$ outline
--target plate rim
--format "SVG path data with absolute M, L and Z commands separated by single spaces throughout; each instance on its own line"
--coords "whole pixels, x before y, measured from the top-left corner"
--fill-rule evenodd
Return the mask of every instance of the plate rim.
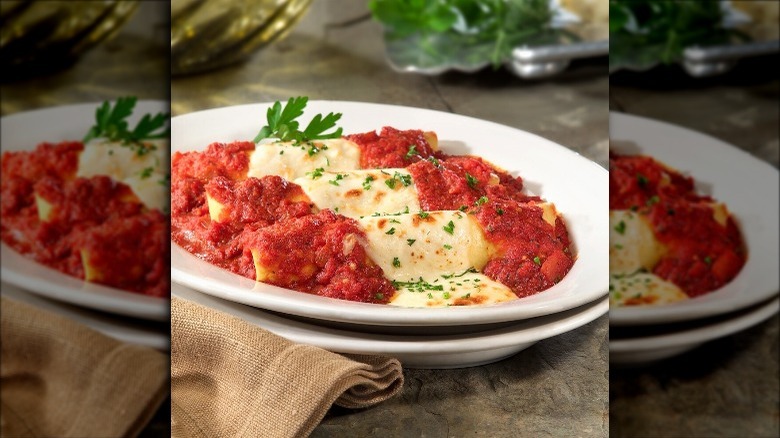
M 518 321 L 515 325 L 476 332 L 470 332 L 451 335 L 432 335 L 426 336 L 402 334 L 386 334 L 354 331 L 312 324 L 307 322 L 285 318 L 281 315 L 273 315 L 264 310 L 209 295 L 176 283 L 172 288 L 172 296 L 236 317 L 297 343 L 305 343 L 329 350 L 346 353 L 381 354 L 445 354 L 466 353 L 498 350 L 525 343 L 533 343 L 575 330 L 594 321 L 608 312 L 608 297 L 604 296 L 599 299 L 560 313 Z M 274 324 L 287 323 L 291 333 L 282 334 L 245 318 L 262 318 L 273 320 Z M 307 336 L 295 332 L 301 329 L 310 330 L 314 336 L 333 337 L 330 341 L 320 341 L 316 344 L 305 341 Z M 182 289 L 187 293 L 202 297 L 207 301 L 217 301 L 218 308 L 180 295 Z M 360 340 L 349 339 L 353 335 L 363 336 Z M 372 344 L 370 351 L 360 346 Z M 464 348 L 462 343 L 467 343 L 468 347 Z
M 610 340 L 609 347 L 610 352 L 621 353 L 642 352 L 660 350 L 691 345 L 696 345 L 729 336 L 759 324 L 777 314 L 780 309 L 780 294 L 756 305 L 756 308 L 745 314 L 712 323 L 705 324 L 697 327 L 660 335 Z
M 205 265 L 220 269 L 196 258 L 171 241 L 171 281 L 226 299 L 261 308 L 318 319 L 370 325 L 434 326 L 445 325 L 472 325 L 528 318 L 563 311 L 598 299 L 608 294 L 606 274 L 602 285 L 592 287 L 600 291 L 576 296 L 565 303 L 557 302 L 538 304 L 532 309 L 530 302 L 526 309 L 520 310 L 508 303 L 503 306 L 481 307 L 488 310 L 489 316 L 477 316 L 476 308 L 424 309 L 408 309 L 344 301 L 350 305 L 339 309 L 321 309 L 322 303 L 311 303 L 312 299 L 333 300 L 292 291 L 308 304 L 318 306 L 319 315 L 310 313 L 310 309 L 302 313 L 297 302 L 280 306 L 278 299 L 258 294 L 247 297 L 247 287 L 236 287 L 241 279 L 254 285 L 254 281 L 236 275 L 233 284 L 220 284 L 182 268 L 182 258 L 191 257 L 187 261 L 208 269 Z M 449 123 L 466 121 L 506 132 L 511 132 L 524 139 L 531 138 L 559 154 L 565 154 L 590 176 L 601 178 L 606 190 L 609 173 L 605 168 L 572 150 L 533 133 L 487 120 L 424 108 L 368 102 L 325 100 L 313 100 L 308 102 L 307 110 L 314 112 L 342 111 L 348 107 L 357 107 L 365 111 L 421 112 L 424 116 L 443 118 Z M 198 121 L 212 118 L 221 111 L 231 115 L 255 112 L 262 115 L 273 102 L 265 102 L 213 108 L 182 114 L 171 119 L 172 133 L 171 152 L 186 151 L 201 151 L 210 143 L 222 141 L 240 140 L 236 138 L 221 138 L 216 134 L 211 138 L 200 141 L 195 147 L 187 142 L 192 136 L 185 135 L 179 139 L 175 138 L 177 129 L 183 130 L 188 117 L 193 117 Z M 263 285 L 270 290 L 278 292 L 284 289 L 269 285 Z M 604 251 L 605 263 L 608 256 L 605 245 Z M 380 122 L 374 129 L 384 126 Z M 608 216 L 605 208 L 604 219 Z M 395 123 L 387 120 L 386 124 Z M 238 127 L 230 127 L 235 131 Z

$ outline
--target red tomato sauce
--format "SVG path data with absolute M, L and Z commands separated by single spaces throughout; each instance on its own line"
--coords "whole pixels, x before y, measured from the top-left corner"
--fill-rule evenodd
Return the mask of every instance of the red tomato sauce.
M 85 279 L 83 254 L 88 254 L 88 262 L 96 275 L 90 281 L 142 294 L 161 297 L 170 295 L 169 270 L 168 217 L 159 211 L 146 209 L 128 186 L 104 176 L 77 179 L 78 156 L 84 146 L 77 142 L 64 142 L 59 144 L 41 144 L 32 152 L 5 152 L 2 159 L 2 240 L 17 251 L 34 260 L 74 277 Z M 35 194 L 52 206 L 46 220 L 40 220 Z
M 383 127 L 379 134 L 374 131 L 346 136 L 345 138 L 358 144 L 361 150 L 360 166 L 365 169 L 378 168 L 403 168 L 414 162 L 433 156 L 434 152 L 421 130 L 407 130 L 403 131 L 390 127 Z
M 362 302 L 387 303 L 395 291 L 390 281 L 385 278 L 382 271 L 368 256 L 365 250 L 367 244 L 365 234 L 360 228 L 356 221 L 334 213 L 328 209 L 321 212 L 270 226 L 251 233 L 244 233 L 242 238 L 246 256 L 251 257 L 251 249 L 259 250 L 261 264 L 272 271 L 272 277 L 265 281 L 279 286 L 328 297 Z
M 542 216 L 542 209 L 533 203 L 523 204 L 511 199 L 495 198 L 471 210 L 484 229 L 486 238 L 496 246 L 498 252 L 482 270 L 485 275 L 508 286 L 520 297 L 527 296 L 548 288 L 562 280 L 574 263 L 574 256 L 565 223 L 558 216 L 554 227 L 545 221 Z
M 654 274 L 677 285 L 689 296 L 695 297 L 719 288 L 733 279 L 743 267 L 748 256 L 742 236 L 733 218 L 729 216 L 724 227 L 713 218 L 713 198 L 695 193 L 693 179 L 663 165 L 650 157 L 638 156 L 626 156 L 610 153 L 610 209 L 621 210 L 632 210 L 647 217 L 657 239 L 666 246 L 667 251 L 653 270 Z

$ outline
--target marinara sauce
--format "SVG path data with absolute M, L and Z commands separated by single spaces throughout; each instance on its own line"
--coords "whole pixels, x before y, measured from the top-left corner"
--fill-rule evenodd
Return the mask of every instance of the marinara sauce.
M 715 219 L 716 200 L 696 193 L 693 179 L 678 172 L 649 157 L 643 156 L 625 156 L 610 152 L 610 210 L 631 210 L 649 219 L 654 235 L 667 249 L 653 270 L 654 274 L 677 285 L 689 296 L 695 297 L 716 289 L 731 281 L 746 263 L 747 253 L 742 236 L 733 218 L 729 214 L 725 219 L 725 224 Z

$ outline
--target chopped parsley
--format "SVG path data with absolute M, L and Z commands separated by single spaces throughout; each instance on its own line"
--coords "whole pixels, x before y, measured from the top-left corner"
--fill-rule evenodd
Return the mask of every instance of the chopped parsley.
M 647 207 L 648 206 L 651 206 L 661 201 L 658 195 L 653 195 L 653 196 L 649 198 L 646 202 Z
M 533 259 L 533 262 L 537 265 L 541 266 L 541 260 L 539 256 L 535 256 Z
M 416 242 L 416 239 L 407 239 L 407 243 L 410 247 L 411 246 Z
M 393 227 L 389 229 L 385 234 L 390 235 L 396 234 L 395 233 L 395 228 Z
M 418 281 L 411 280 L 408 282 L 401 282 L 394 280 L 391 281 L 393 287 L 397 290 L 403 287 L 415 292 L 432 291 L 443 291 L 443 285 L 435 285 L 430 283 L 426 281 L 420 276 Z
M 315 179 L 321 177 L 323 174 L 324 170 L 325 169 L 320 167 L 315 169 L 311 172 L 307 172 L 306 175 L 310 175 L 312 179 Z
M 143 169 L 140 173 L 140 178 L 143 179 L 149 178 L 151 176 L 154 169 L 154 168 L 150 166 Z
M 637 176 L 637 181 L 640 186 L 643 187 L 647 185 L 649 181 L 648 180 L 645 176 L 640 173 L 638 173 Z
M 393 267 L 398 268 L 402 265 L 401 264 L 400 261 L 398 257 L 394 257 L 392 263 Z
M 626 227 L 626 226 L 625 222 L 621 220 L 614 228 L 614 230 L 618 233 L 622 235 L 625 233 Z
M 449 292 L 444 292 L 443 294 L 443 298 L 446 299 L 450 299 L 451 296 Z
M 339 186 L 339 185 L 338 181 L 343 180 L 345 177 L 345 175 L 339 174 L 337 174 L 334 180 L 328 180 L 329 184 L 331 184 L 335 186 Z
M 504 214 L 504 210 L 500 208 L 499 207 L 496 211 L 496 213 L 500 216 Z
M 390 178 L 390 179 L 385 180 L 385 184 L 391 189 L 394 189 L 396 184 L 396 180 L 394 178 Z
M 312 143 L 308 143 L 309 148 L 307 151 L 308 156 L 312 156 L 320 152 L 320 150 L 316 145 Z
M 465 175 L 467 183 L 471 188 L 476 188 L 478 183 L 478 179 L 468 173 L 465 174 Z
M 394 177 L 401 181 L 402 184 L 406 187 L 410 186 L 413 183 L 411 175 L 404 175 L 397 172 L 395 172 Z
M 452 246 L 448 244 L 444 244 L 443 246 L 444 248 L 449 250 L 452 249 Z
M 475 203 L 477 206 L 482 205 L 488 202 L 488 198 L 485 196 L 483 196 L 479 198 Z
M 453 221 L 449 221 L 447 225 L 442 227 L 444 231 L 451 235 L 454 234 L 454 230 L 455 224 L 454 225 Z
M 383 300 L 384 298 L 384 294 L 382 293 L 376 293 L 375 296 L 376 299 L 379 300 Z
M 427 218 L 429 215 L 429 213 L 424 211 L 420 211 L 418 214 L 419 217 L 423 219 Z
M 476 273 L 478 272 L 475 268 L 471 267 L 459 274 L 452 274 L 448 275 L 446 274 L 442 275 L 443 279 L 448 279 L 461 277 L 469 273 Z
M 371 189 L 371 182 L 374 181 L 375 178 L 371 175 L 370 175 L 366 177 L 362 184 L 363 189 L 367 191 Z
M 415 144 L 411 144 L 413 145 L 410 145 L 408 151 L 405 156 L 406 159 L 411 159 L 414 155 L 418 155 L 418 153 L 416 149 L 416 145 Z

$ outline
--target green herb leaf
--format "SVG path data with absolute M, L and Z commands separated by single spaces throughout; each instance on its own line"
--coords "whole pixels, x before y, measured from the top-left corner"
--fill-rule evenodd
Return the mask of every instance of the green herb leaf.
M 145 114 L 134 128 L 130 130 L 126 119 L 132 114 L 138 99 L 132 96 L 118 98 L 112 108 L 110 101 L 106 101 L 96 110 L 95 117 L 96 123 L 88 131 L 82 141 L 84 143 L 96 138 L 105 138 L 131 148 L 140 156 L 156 149 L 154 145 L 146 144 L 144 140 L 167 138 L 170 132 L 166 125 L 170 117 L 169 113 Z
M 303 115 L 303 111 L 308 102 L 308 97 L 302 97 L 290 98 L 284 107 L 277 100 L 267 112 L 267 125 L 263 126 L 253 141 L 256 143 L 266 138 L 275 138 L 281 141 L 305 142 L 316 140 L 339 138 L 343 132 L 341 127 L 330 133 L 325 132 L 336 127 L 336 123 L 341 117 L 341 113 L 330 113 L 323 117 L 320 113 L 315 115 L 303 131 L 299 131 L 299 123 L 296 119 Z M 320 151 L 312 145 L 309 151 L 309 156 Z
M 476 188 L 478 183 L 478 180 L 473 176 L 466 172 L 465 177 L 470 188 Z

